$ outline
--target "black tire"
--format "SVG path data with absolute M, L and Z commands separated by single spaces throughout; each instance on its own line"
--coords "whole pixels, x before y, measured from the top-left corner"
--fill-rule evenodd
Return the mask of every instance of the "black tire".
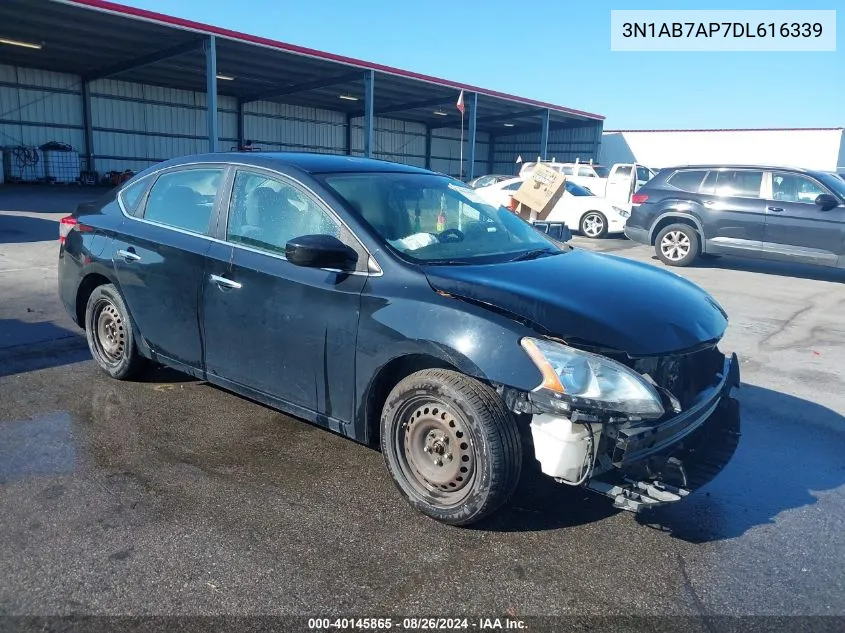
M 108 374 L 115 379 L 125 380 L 136 376 L 146 364 L 146 359 L 140 355 L 135 344 L 132 321 L 129 312 L 121 295 L 113 284 L 105 284 L 94 289 L 87 302 L 85 314 L 85 330 L 90 351 L 96 363 Z
M 589 211 L 582 216 L 579 225 L 579 229 L 583 236 L 593 239 L 600 239 L 605 237 L 608 232 L 608 221 L 605 215 L 598 211 Z
M 417 510 L 443 523 L 454 525 L 468 525 L 494 512 L 509 499 L 519 480 L 522 462 L 522 445 L 516 422 L 495 392 L 490 387 L 455 371 L 432 369 L 417 372 L 403 379 L 389 394 L 381 416 L 381 447 L 387 468 L 404 497 Z
M 662 229 L 658 234 L 655 240 L 655 251 L 658 258 L 667 265 L 681 267 L 690 265 L 698 257 L 700 250 L 700 241 L 698 233 L 694 227 L 684 224 L 672 224 Z

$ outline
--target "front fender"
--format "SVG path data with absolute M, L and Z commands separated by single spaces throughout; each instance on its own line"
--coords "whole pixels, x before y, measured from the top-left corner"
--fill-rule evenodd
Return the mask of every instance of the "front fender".
M 543 381 L 540 372 L 518 344 L 522 337 L 536 334 L 530 328 L 495 311 L 451 296 L 447 297 L 433 293 L 425 299 L 398 298 L 388 300 L 364 295 L 362 301 L 356 360 L 356 399 L 359 424 L 366 418 L 366 403 L 380 371 L 398 358 L 413 356 L 427 356 L 455 368 L 460 372 L 486 382 L 500 384 L 524 391 L 535 389 Z

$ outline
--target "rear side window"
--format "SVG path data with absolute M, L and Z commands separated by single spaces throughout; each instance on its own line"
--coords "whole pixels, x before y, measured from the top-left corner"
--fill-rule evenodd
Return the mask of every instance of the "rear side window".
M 667 183 L 672 186 L 678 189 L 689 192 L 697 193 L 706 173 L 704 170 L 679 170 L 668 179 Z
M 129 214 L 134 215 L 143 196 L 149 184 L 149 178 L 144 178 L 131 184 L 120 191 L 119 196 L 125 210 Z
M 724 170 L 709 172 L 701 188 L 701 192 L 719 196 L 755 198 L 759 198 L 762 181 L 762 171 L 748 170 Z
M 615 176 L 621 178 L 626 178 L 630 177 L 632 170 L 632 166 L 620 166 L 616 168 Z
M 637 170 L 637 179 L 641 181 L 648 181 L 654 175 L 646 168 L 638 165 Z
M 183 170 L 162 174 L 153 185 L 147 200 L 144 215 L 145 219 L 173 227 L 197 233 L 205 233 L 208 229 L 223 171 L 221 167 Z
M 578 176 L 581 177 L 596 177 L 596 176 L 592 168 L 586 167 L 582 167 L 578 169 Z

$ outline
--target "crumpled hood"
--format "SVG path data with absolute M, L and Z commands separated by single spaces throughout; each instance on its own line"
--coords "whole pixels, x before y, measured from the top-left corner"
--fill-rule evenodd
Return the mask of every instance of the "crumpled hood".
M 546 256 L 533 260 L 492 265 L 425 266 L 425 272 L 432 287 L 466 299 L 492 305 L 536 324 L 550 333 L 565 340 L 619 350 L 634 356 L 663 355 L 689 349 L 722 337 L 727 325 L 727 315 L 718 303 L 700 287 L 675 274 L 647 264 L 611 256 L 576 249 L 553 256 Z

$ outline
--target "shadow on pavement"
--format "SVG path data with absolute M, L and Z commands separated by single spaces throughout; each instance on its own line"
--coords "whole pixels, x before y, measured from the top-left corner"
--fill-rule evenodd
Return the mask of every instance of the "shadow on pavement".
M 753 385 L 744 384 L 738 393 L 742 406 L 742 436 L 735 456 L 722 473 L 706 486 L 678 504 L 661 506 L 639 516 L 641 522 L 666 531 L 683 540 L 697 543 L 736 538 L 753 528 L 775 523 L 780 514 L 791 510 L 813 506 L 825 493 L 845 485 L 845 418 L 837 412 L 813 402 Z M 823 547 L 824 534 L 807 535 L 816 540 L 816 546 Z
M 23 243 L 41 242 L 45 241 L 58 240 L 59 234 L 59 226 L 57 221 L 41 218 L 26 216 L 0 214 L 0 244 Z
M 0 377 L 75 363 L 90 358 L 86 341 L 78 332 L 66 329 L 48 321 L 36 322 L 26 322 L 15 319 L 0 319 Z
M 840 283 L 845 283 L 845 269 L 828 267 L 826 266 L 752 259 L 748 259 L 725 256 L 698 259 L 690 268 L 704 268 L 732 270 L 757 273 L 771 275 Z M 659 261 L 655 255 L 652 260 Z
M 0 319 L 0 377 L 24 373 L 91 360 L 91 356 L 85 336 L 81 329 L 69 330 L 49 322 L 24 322 L 17 319 Z M 193 377 L 172 369 L 151 363 L 134 382 L 153 384 L 199 382 Z

